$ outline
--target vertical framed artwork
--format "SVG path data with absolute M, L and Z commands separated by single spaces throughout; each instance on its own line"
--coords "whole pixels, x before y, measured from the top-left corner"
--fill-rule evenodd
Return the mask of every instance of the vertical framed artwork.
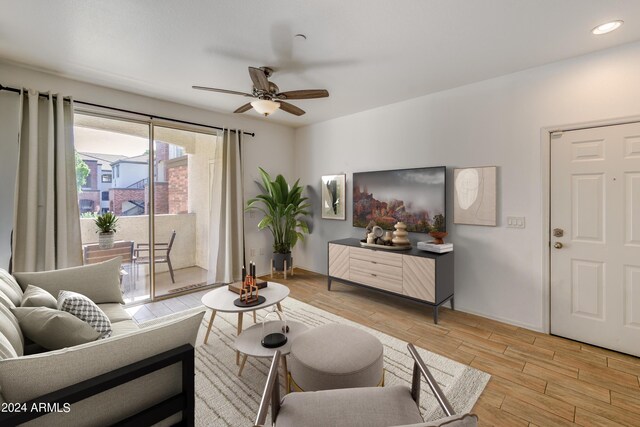
M 454 224 L 461 224 L 478 225 L 489 226 L 496 226 L 496 213 L 497 209 L 496 182 L 497 169 L 494 165 L 493 167 L 474 167 L 470 168 L 454 169 Z
M 346 174 L 340 174 L 338 175 L 330 175 L 322 176 L 322 187 L 321 191 L 322 197 L 321 203 L 322 217 L 323 219 L 346 220 Z

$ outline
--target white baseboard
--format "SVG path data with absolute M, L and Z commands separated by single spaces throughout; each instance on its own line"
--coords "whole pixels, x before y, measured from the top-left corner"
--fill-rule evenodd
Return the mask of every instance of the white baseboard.
M 455 311 L 459 311 L 475 315 L 489 319 L 497 321 L 511 325 L 543 333 L 549 333 L 541 326 L 537 326 L 522 322 L 515 321 L 510 319 L 503 318 L 499 316 L 490 315 L 486 313 L 479 312 L 475 310 L 469 309 L 464 306 L 460 307 L 456 299 L 455 306 Z
M 535 331 L 543 333 L 548 333 L 548 331 L 545 331 L 543 326 L 530 324 L 500 317 L 476 311 L 460 305 L 456 300 L 455 306 L 455 310 L 475 315 L 497 321 L 511 325 L 516 326 Z M 319 274 L 326 275 L 326 272 L 319 272 L 305 266 L 297 265 L 296 268 L 300 268 L 305 270 Z M 448 302 L 442 305 L 449 308 L 451 303 Z

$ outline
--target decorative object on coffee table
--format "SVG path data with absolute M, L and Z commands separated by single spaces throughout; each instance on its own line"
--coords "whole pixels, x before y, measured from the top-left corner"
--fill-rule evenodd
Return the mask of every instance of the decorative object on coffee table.
M 496 226 L 497 198 L 496 190 L 497 174 L 497 169 L 494 165 L 493 167 L 479 167 L 459 169 L 454 169 L 454 223 L 459 224 Z
M 308 209 L 311 205 L 306 197 L 301 196 L 303 188 L 299 185 L 299 179 L 291 187 L 282 175 L 278 175 L 274 181 L 264 169 L 259 168 L 262 181 L 261 189 L 264 191 L 256 197 L 248 200 L 246 210 L 258 210 L 265 215 L 258 224 L 259 230 L 269 229 L 273 235 L 274 241 L 273 267 L 278 271 L 284 271 L 292 264 L 291 257 L 291 251 L 299 239 L 304 239 L 304 234 L 310 233 L 305 218 L 309 213 Z
M 238 299 L 234 301 L 234 305 L 241 307 L 250 307 L 264 303 L 266 301 L 264 297 L 259 295 L 259 289 L 256 283 L 256 270 L 255 265 L 252 261 L 249 266 L 249 274 L 247 274 L 244 265 L 242 271 L 243 280 Z
M 117 223 L 118 219 L 114 213 L 110 212 L 105 213 L 97 216 L 94 220 L 94 222 L 98 229 L 95 233 L 99 233 L 99 249 L 111 249 L 114 245 L 114 240 L 115 234 L 117 230 Z
M 280 347 L 287 343 L 287 335 L 289 331 L 287 324 L 286 317 L 283 312 L 278 311 L 277 308 L 263 317 L 262 326 L 262 335 L 261 344 L 263 347 L 272 349 Z
M 407 237 L 408 233 L 406 230 L 407 226 L 403 222 L 399 221 L 401 222 L 396 223 L 394 227 L 395 227 L 396 231 L 392 232 L 394 236 L 392 240 L 393 245 L 400 246 L 410 246 L 411 243 Z
M 346 174 L 341 174 L 339 175 L 328 175 L 322 176 L 322 187 L 321 191 L 322 197 L 321 203 L 322 219 L 342 220 L 346 220 Z
M 434 218 L 430 226 L 430 230 L 429 235 L 434 238 L 433 243 L 439 245 L 444 243 L 444 239 L 448 234 L 446 231 L 446 227 L 444 215 L 438 214 Z

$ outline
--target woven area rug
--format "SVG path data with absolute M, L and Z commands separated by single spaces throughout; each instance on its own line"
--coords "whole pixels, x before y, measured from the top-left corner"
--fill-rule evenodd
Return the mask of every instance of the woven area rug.
M 271 359 L 248 358 L 241 377 L 237 376 L 238 368 L 235 363 L 235 353 L 234 342 L 236 331 L 237 314 L 217 313 L 207 346 L 202 344 L 210 314 L 209 310 L 204 318 L 199 332 L 196 353 L 196 426 L 252 426 L 258 409 Z M 413 362 L 404 342 L 388 335 L 288 297 L 281 303 L 288 319 L 301 322 L 311 327 L 332 323 L 348 324 L 364 330 L 376 336 L 384 344 L 385 385 L 403 385 L 410 386 Z M 489 380 L 491 375 L 423 349 L 417 349 L 457 413 L 470 412 Z M 425 421 L 437 419 L 444 416 L 427 385 L 423 380 L 420 406 Z M 152 320 L 141 325 L 148 326 L 168 318 L 176 317 L 179 313 L 164 318 Z M 251 316 L 244 316 L 245 328 L 252 324 Z M 258 321 L 268 311 L 262 310 L 258 312 Z

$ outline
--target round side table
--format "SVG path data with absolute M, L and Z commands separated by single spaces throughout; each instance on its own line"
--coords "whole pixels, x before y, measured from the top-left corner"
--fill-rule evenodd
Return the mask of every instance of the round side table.
M 305 324 L 295 321 L 287 321 L 286 323 L 290 331 L 286 334 L 287 338 L 287 342 L 283 345 L 277 348 L 266 348 L 261 345 L 262 333 L 262 324 L 256 324 L 245 330 L 237 337 L 235 342 L 236 348 L 242 355 L 238 375 L 241 376 L 247 357 L 250 356 L 260 358 L 272 358 L 277 350 L 280 351 L 283 363 L 284 375 L 287 393 L 290 391 L 288 376 L 288 372 L 286 356 L 290 353 L 291 345 L 295 339 L 309 329 Z

